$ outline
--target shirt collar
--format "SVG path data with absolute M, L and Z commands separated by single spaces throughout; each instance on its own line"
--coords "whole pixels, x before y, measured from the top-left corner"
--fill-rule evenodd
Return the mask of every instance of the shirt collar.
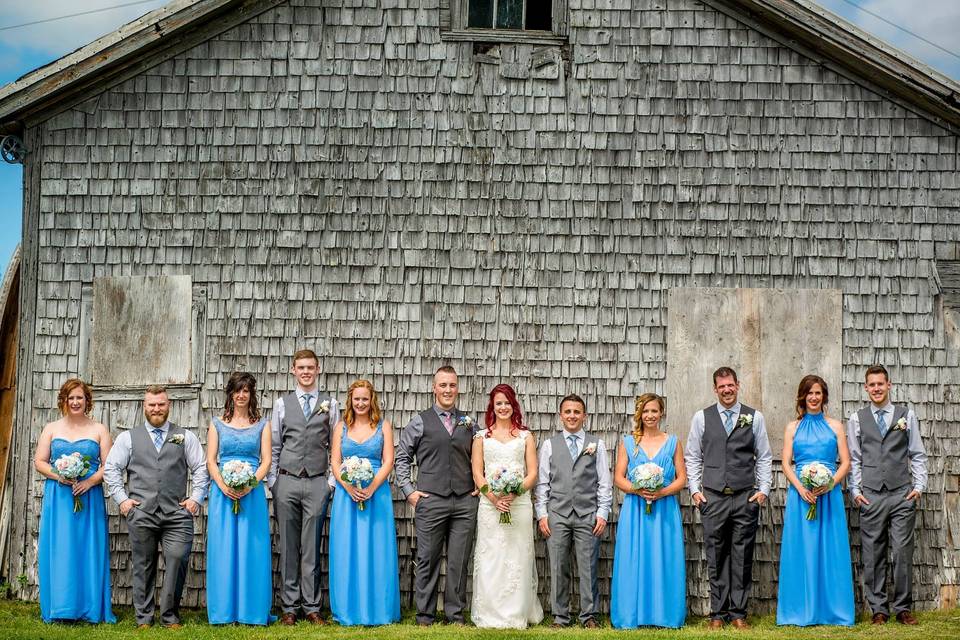
M 439 405 L 435 404 L 433 406 L 433 410 L 437 413 L 438 417 L 442 418 L 444 413 L 447 413 L 452 416 L 456 414 L 456 408 L 455 406 L 449 409 L 442 409 Z
M 298 386 L 296 389 L 296 394 L 301 404 L 305 395 L 310 394 L 314 398 L 318 398 L 318 386 L 311 389 L 305 390 Z
M 159 428 L 164 435 L 165 436 L 169 429 L 169 420 L 159 427 L 155 427 L 147 421 L 144 422 L 146 428 L 148 432 L 152 434 L 153 430 Z
M 882 407 L 877 407 L 875 404 L 871 403 L 871 411 L 875 417 L 878 411 L 885 411 L 885 416 L 891 416 L 893 413 L 893 403 L 889 401 Z
M 570 432 L 564 429 L 563 431 L 565 440 L 566 439 L 573 437 L 579 441 L 584 437 L 583 430 L 582 428 L 575 432 Z
M 732 416 L 733 415 L 738 415 L 741 411 L 741 404 L 738 400 L 735 404 L 728 409 L 718 402 L 716 406 L 720 416 L 724 416 L 723 412 L 728 410 L 733 412 Z

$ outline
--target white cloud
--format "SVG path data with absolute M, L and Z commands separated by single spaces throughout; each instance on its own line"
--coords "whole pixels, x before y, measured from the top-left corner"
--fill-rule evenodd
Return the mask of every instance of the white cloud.
M 20 48 L 47 53 L 54 57 L 61 56 L 87 44 L 146 13 L 165 5 L 170 0 L 152 0 L 143 4 L 114 8 L 96 13 L 0 31 L 0 39 L 6 48 Z M 42 20 L 129 3 L 135 0 L 88 0 L 82 3 L 75 0 L 4 0 L 0 9 L 0 27 L 4 27 Z

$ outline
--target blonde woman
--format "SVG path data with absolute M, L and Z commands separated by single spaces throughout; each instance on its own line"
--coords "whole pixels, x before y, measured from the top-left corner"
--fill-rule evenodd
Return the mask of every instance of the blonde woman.
M 341 625 L 381 625 L 399 621 L 400 615 L 397 550 L 392 498 L 387 480 L 394 467 L 394 445 L 391 422 L 383 419 L 376 392 L 368 380 L 358 380 L 350 385 L 343 419 L 333 430 L 331 442 L 331 470 L 340 486 L 334 494 L 331 518 L 329 577 L 331 610 L 334 618 Z M 351 475 L 358 466 L 369 473 Z
M 615 549 L 611 602 L 611 624 L 617 628 L 635 628 L 641 626 L 680 627 L 684 624 L 686 612 L 685 566 L 682 524 L 677 496 L 687 482 L 682 446 L 675 435 L 669 435 L 660 429 L 660 423 L 665 414 L 664 398 L 648 392 L 636 400 L 633 433 L 624 436 L 618 444 L 614 483 L 625 495 L 619 517 Z M 652 464 L 662 472 L 662 483 L 660 487 L 635 488 L 632 480 L 635 469 Z

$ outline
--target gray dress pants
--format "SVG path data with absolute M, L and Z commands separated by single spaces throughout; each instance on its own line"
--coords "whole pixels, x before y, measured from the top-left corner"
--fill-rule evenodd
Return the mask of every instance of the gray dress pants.
M 272 488 L 279 533 L 281 588 L 281 609 L 283 613 L 296 613 L 298 608 L 302 608 L 304 614 L 320 612 L 322 601 L 320 552 L 322 531 L 330 495 L 327 475 L 303 478 L 280 473 Z
M 592 534 L 595 523 L 595 518 L 581 518 L 573 514 L 565 517 L 549 511 L 548 520 L 551 534 L 547 541 L 551 572 L 551 604 L 554 623 L 566 625 L 571 621 L 569 610 L 571 576 L 572 572 L 571 558 L 575 556 L 578 570 L 580 604 L 579 619 L 581 623 L 599 615 L 599 601 L 597 581 L 597 563 L 600 547 L 600 538 Z
M 131 546 L 133 599 L 137 624 L 153 624 L 155 607 L 155 588 L 158 554 L 158 545 L 163 554 L 165 571 L 160 598 L 160 621 L 164 626 L 180 622 L 179 607 L 186 576 L 194 531 L 193 516 L 185 508 L 171 514 L 147 513 L 135 507 L 129 511 L 127 517 L 129 542 Z
M 707 489 L 702 492 L 708 501 L 699 508 L 704 529 L 704 542 L 710 581 L 711 610 L 709 618 L 722 620 L 743 619 L 747 614 L 747 603 L 752 581 L 752 563 L 759 518 L 759 504 L 748 500 L 755 490 L 751 488 L 738 491 L 732 494 L 725 494 Z
M 865 596 L 872 612 L 890 615 L 886 585 L 888 549 L 893 558 L 893 599 L 891 604 L 894 615 L 912 609 L 912 585 L 914 534 L 916 514 L 916 502 L 904 498 L 912 489 L 908 486 L 898 489 L 875 492 L 865 488 L 862 495 L 871 503 L 860 507 L 860 525 Z

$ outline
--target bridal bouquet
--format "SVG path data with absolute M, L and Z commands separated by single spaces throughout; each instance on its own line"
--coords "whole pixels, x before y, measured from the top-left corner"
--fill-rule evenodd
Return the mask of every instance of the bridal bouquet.
M 832 488 L 834 483 L 832 473 L 823 463 L 815 462 L 802 466 L 800 474 L 800 481 L 807 489 L 812 490 L 825 487 Z M 817 509 L 817 505 L 815 501 L 808 509 L 806 516 L 806 520 L 812 520 L 816 518 Z
M 258 484 L 255 474 L 254 469 L 250 463 L 242 460 L 230 460 L 224 464 L 221 471 L 221 475 L 225 483 L 232 489 L 239 490 L 256 487 Z M 232 508 L 233 515 L 239 514 L 240 510 L 240 501 L 234 498 Z
M 53 468 L 58 475 L 67 480 L 76 480 L 89 472 L 91 467 L 90 460 L 90 456 L 84 455 L 79 452 L 73 452 L 73 453 L 61 455 L 53 464 Z M 79 497 L 74 495 L 74 514 L 82 511 L 82 504 Z
M 344 459 L 341 468 L 341 479 L 345 482 L 351 484 L 360 489 L 364 483 L 368 483 L 372 481 L 375 475 L 370 461 L 366 458 L 355 456 L 351 456 Z M 365 509 L 364 501 L 358 501 L 358 509 L 361 511 Z
M 514 469 L 509 469 L 504 466 L 495 470 L 493 474 L 488 480 L 488 484 L 483 485 L 480 489 L 481 493 L 486 494 L 489 490 L 498 495 L 508 495 L 506 494 L 520 495 L 524 493 L 523 483 L 524 477 L 521 471 Z M 499 522 L 502 524 L 508 524 L 512 523 L 510 511 L 500 513 Z
M 648 462 L 637 466 L 630 472 L 630 480 L 635 490 L 656 491 L 664 486 L 663 469 L 658 465 L 652 462 Z M 652 514 L 652 500 L 646 500 L 645 514 Z

